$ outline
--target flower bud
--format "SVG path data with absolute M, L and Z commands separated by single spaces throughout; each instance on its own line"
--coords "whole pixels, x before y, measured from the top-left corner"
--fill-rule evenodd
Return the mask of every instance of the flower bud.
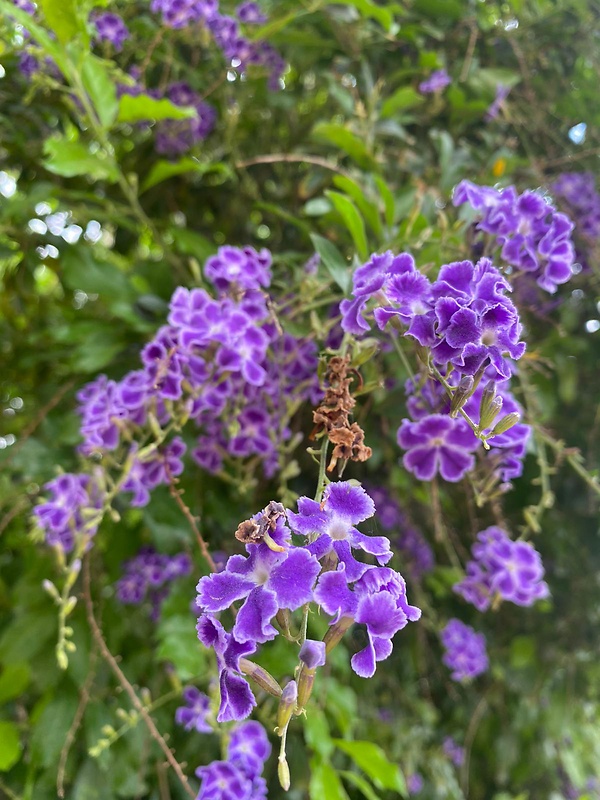
M 323 640 L 326 646 L 326 654 L 330 653 L 333 648 L 340 642 L 344 635 L 354 622 L 353 617 L 344 616 L 336 623 L 330 627 L 325 635 Z
M 282 693 L 282 689 L 278 683 L 268 671 L 248 659 L 241 658 L 239 663 L 241 672 L 251 678 L 263 689 L 275 697 L 281 697 Z
M 306 639 L 302 645 L 299 654 L 299 659 L 307 668 L 312 670 L 320 666 L 324 666 L 326 662 L 326 647 L 325 642 L 308 639 Z
M 44 589 L 52 598 L 56 603 L 60 603 L 60 596 L 58 591 L 55 585 L 48 579 L 43 579 L 42 585 Z
M 295 680 L 290 680 L 284 689 L 281 696 L 277 714 L 277 724 L 279 736 L 282 736 L 296 708 L 298 693 L 298 688 Z
M 478 426 L 481 432 L 489 428 L 493 425 L 494 421 L 501 410 L 503 403 L 503 399 L 497 395 L 487 405 L 483 414 L 481 414 Z
M 315 677 L 316 669 L 310 669 L 303 665 L 298 676 L 298 698 L 297 703 L 298 711 L 300 711 L 306 707 L 312 693 Z
M 285 755 L 282 757 L 280 757 L 278 764 L 278 776 L 279 782 L 284 791 L 288 791 L 290 787 L 291 783 L 291 779 L 289 767 Z
M 490 404 L 496 398 L 496 386 L 494 381 L 490 379 L 483 390 L 480 402 L 480 407 L 479 412 L 480 420 L 485 415 Z
M 508 414 L 499 421 L 491 432 L 491 436 L 495 436 L 503 433 L 507 431 L 519 422 L 521 418 L 520 414 L 516 412 L 513 412 Z
M 452 417 L 456 417 L 460 408 L 462 408 L 471 395 L 474 387 L 474 378 L 471 376 L 464 376 L 459 383 L 452 397 L 451 403 L 450 416 Z

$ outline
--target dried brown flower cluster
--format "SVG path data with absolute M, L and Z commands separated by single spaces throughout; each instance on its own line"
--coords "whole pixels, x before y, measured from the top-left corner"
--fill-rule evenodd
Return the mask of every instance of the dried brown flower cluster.
M 349 422 L 356 402 L 349 389 L 354 376 L 361 382 L 360 374 L 350 366 L 350 357 L 333 356 L 329 362 L 325 378 L 326 386 L 325 397 L 313 414 L 315 425 L 310 438 L 315 439 L 323 431 L 334 446 L 331 459 L 327 469 L 332 472 L 339 460 L 343 467 L 348 460 L 363 462 L 372 456 L 372 450 L 364 444 L 364 432 L 357 422 Z

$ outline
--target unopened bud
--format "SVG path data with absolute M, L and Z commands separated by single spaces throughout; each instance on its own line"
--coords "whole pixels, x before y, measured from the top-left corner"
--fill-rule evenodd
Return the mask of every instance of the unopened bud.
M 507 431 L 519 422 L 521 418 L 520 414 L 516 412 L 513 412 L 508 414 L 500 420 L 491 432 L 490 436 L 495 436 L 503 433 Z
M 279 782 L 284 791 L 288 791 L 290 787 L 291 783 L 291 779 L 289 767 L 285 755 L 282 757 L 280 757 L 278 764 L 278 776 Z
M 452 397 L 451 403 L 450 416 L 455 417 L 467 401 L 471 395 L 474 387 L 474 378 L 471 376 L 464 376 L 459 383 Z
M 290 680 L 284 689 L 281 696 L 277 714 L 277 724 L 279 736 L 282 736 L 295 710 L 298 696 L 298 687 L 295 680 Z
M 310 669 L 303 665 L 298 678 L 298 699 L 297 703 L 299 711 L 305 708 L 311 696 L 315 679 L 316 669 Z
M 479 415 L 481 419 L 485 414 L 490 404 L 496 397 L 496 386 L 494 381 L 490 379 L 483 390 L 480 402 Z
M 481 432 L 488 429 L 492 426 L 495 420 L 502 408 L 503 400 L 500 396 L 495 396 L 487 406 L 484 413 L 481 414 L 478 426 Z
M 273 696 L 278 697 L 282 696 L 282 690 L 279 684 L 268 671 L 248 659 L 241 658 L 239 664 L 241 672 L 249 677 L 263 689 Z
M 56 654 L 57 661 L 58 665 L 61 670 L 66 670 L 68 666 L 68 657 L 63 647 L 57 647 Z
M 73 611 L 77 603 L 77 596 L 70 596 L 65 604 L 64 609 L 64 618 L 68 617 Z
M 336 624 L 330 626 L 323 639 L 326 646 L 326 653 L 329 654 L 334 647 L 340 642 L 344 635 L 354 622 L 353 618 L 344 615 Z
M 52 598 L 56 603 L 60 603 L 60 596 L 56 587 L 49 579 L 43 579 L 42 585 L 44 589 Z

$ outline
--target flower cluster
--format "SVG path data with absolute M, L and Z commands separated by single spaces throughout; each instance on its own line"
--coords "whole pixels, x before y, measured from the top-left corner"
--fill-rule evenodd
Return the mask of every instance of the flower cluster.
M 445 69 L 441 69 L 435 71 L 425 80 L 420 83 L 418 87 L 419 91 L 423 94 L 428 94 L 440 92 L 448 86 L 452 81 L 452 80 Z
M 101 376 L 78 393 L 84 455 L 115 449 L 123 439 L 124 430 L 137 430 L 153 421 L 166 427 L 173 418 L 174 403 L 185 417 L 193 419 L 202 431 L 192 456 L 200 466 L 214 473 L 221 469 L 224 457 L 243 458 L 255 456 L 262 460 L 266 474 L 274 474 L 278 464 L 278 446 L 290 437 L 288 418 L 302 400 L 318 398 L 316 345 L 283 332 L 271 311 L 264 289 L 269 286 L 271 257 L 267 249 L 258 252 L 251 248 L 222 247 L 205 265 L 205 276 L 216 288 L 217 298 L 200 289 L 177 289 L 171 299 L 168 323 L 142 351 L 143 369 L 133 371 L 117 382 Z M 183 444 L 178 439 L 143 456 L 145 460 L 131 470 L 123 489 L 134 491 L 134 502 L 141 506 L 149 498 L 142 488 L 150 489 L 179 473 Z
M 120 16 L 114 13 L 106 12 L 97 15 L 93 17 L 93 23 L 95 27 L 97 40 L 108 42 L 117 51 L 121 51 L 125 41 L 130 37 L 130 33 Z
M 443 663 L 452 670 L 451 674 L 452 680 L 461 681 L 476 677 L 487 670 L 489 664 L 486 649 L 486 643 L 484 635 L 480 633 L 476 633 L 474 629 L 457 619 L 451 619 L 440 633 L 441 640 L 446 652 L 443 657 Z
M 33 512 L 36 523 L 45 535 L 46 543 L 51 546 L 58 546 L 65 552 L 73 551 L 77 535 L 82 534 L 90 538 L 96 533 L 103 501 L 103 492 L 91 476 L 66 473 L 45 484 L 44 490 L 52 495 L 50 499 L 36 507 Z
M 261 800 L 267 797 L 267 786 L 262 774 L 265 763 L 271 752 L 271 746 L 265 730 L 261 724 L 255 721 L 249 721 L 237 726 L 233 729 L 228 745 L 226 761 L 217 761 L 197 769 L 195 774 L 203 781 L 196 800 Z
M 513 186 L 498 190 L 492 187 L 479 186 L 465 179 L 454 190 L 453 202 L 456 207 L 468 203 L 478 214 L 477 230 L 495 238 L 501 249 L 501 259 L 518 270 L 536 277 L 537 284 L 549 293 L 554 293 L 559 285 L 568 281 L 572 275 L 575 254 L 571 236 L 574 226 L 566 215 L 558 211 L 538 192 L 526 191 L 519 195 Z
M 328 647 L 333 646 L 353 622 L 365 624 L 368 638 L 367 646 L 352 657 L 352 668 L 361 677 L 372 677 L 377 663 L 392 653 L 392 637 L 408 623 L 420 618 L 420 611 L 407 603 L 405 582 L 400 574 L 389 568 L 372 566 L 357 559 L 353 551 L 373 555 L 380 565 L 387 563 L 392 556 L 389 539 L 361 534 L 354 526 L 373 516 L 375 508 L 372 500 L 362 487 L 347 482 L 329 483 L 321 503 L 302 496 L 298 502 L 298 513 L 286 511 L 281 504 L 272 502 L 259 514 L 240 524 L 235 537 L 245 542 L 248 556 L 234 555 L 228 560 L 225 571 L 201 578 L 198 584 L 197 605 L 201 612 L 197 630 L 202 644 L 215 650 L 219 667 L 221 698 L 218 721 L 239 720 L 248 715 L 256 701 L 242 674 L 241 660 L 254 653 L 258 645 L 274 639 L 279 632 L 273 624 L 275 616 L 280 623 L 280 613 L 291 612 L 314 600 L 333 619 L 325 640 Z M 241 601 L 231 631 L 227 632 L 216 616 Z M 312 643 L 324 649 L 313 648 L 305 657 L 310 670 L 321 664 L 325 648 L 323 643 Z M 296 547 L 291 544 L 291 531 L 305 539 L 305 545 Z
M 454 262 L 441 267 L 437 280 L 432 283 L 417 269 L 413 257 L 406 253 L 395 256 L 389 251 L 381 255 L 375 255 L 354 273 L 353 299 L 341 302 L 342 325 L 347 332 L 362 336 L 371 327 L 364 316 L 367 304 L 376 295 L 375 321 L 382 330 L 392 323 L 407 329 L 404 334 L 413 337 L 423 347 L 430 348 L 432 361 L 441 367 L 451 364 L 459 376 L 472 376 L 491 366 L 499 378 L 509 378 L 512 370 L 508 357 L 517 361 L 525 352 L 525 344 L 520 341 L 521 329 L 517 310 L 506 293 L 512 291 L 509 284 L 487 258 L 483 258 L 475 265 L 469 261 Z
M 205 139 L 213 129 L 216 119 L 216 112 L 214 108 L 203 100 L 187 83 L 181 81 L 170 85 L 166 91 L 166 96 L 175 106 L 195 108 L 196 114 L 194 118 L 178 120 L 164 120 L 158 126 L 155 145 L 157 152 L 173 157 L 179 156 L 192 148 L 196 143 Z
M 214 729 L 212 725 L 207 721 L 210 716 L 210 698 L 193 686 L 186 686 L 183 691 L 183 695 L 184 705 L 177 708 L 175 715 L 175 722 L 183 727 L 187 731 L 195 730 L 200 733 L 211 733 Z
M 481 426 L 481 433 L 492 438 L 487 439 L 490 447 L 482 459 L 486 471 L 502 482 L 505 489 L 510 487 L 508 482 L 522 474 L 524 460 L 532 427 L 521 422 L 522 408 L 510 391 L 510 380 L 496 380 L 492 377 L 494 372 L 488 368 L 479 384 L 467 398 L 462 407 L 469 417 Z M 453 463 L 468 463 L 466 458 L 479 442 L 466 422 L 461 418 L 452 419 L 447 416 L 451 410 L 451 403 L 443 385 L 425 376 L 419 379 L 408 380 L 406 384 L 407 406 L 411 417 L 417 422 L 428 420 L 423 426 L 433 431 L 436 423 L 429 421 L 441 417 L 454 424 L 451 429 L 457 431 L 466 445 L 461 452 L 455 448 L 451 451 Z M 417 468 L 411 468 L 413 456 L 408 458 L 411 449 L 403 462 L 418 478 L 422 474 L 423 464 L 417 463 Z M 500 433 L 495 432 L 497 421 L 507 419 L 518 420 Z M 401 446 L 406 447 L 405 440 L 401 427 L 398 433 L 398 439 Z M 405 420 L 403 424 L 407 431 L 413 431 L 415 424 Z M 450 373 L 450 382 L 459 385 L 458 375 Z M 440 464 L 444 457 L 437 446 L 437 457 Z M 448 475 L 449 468 L 447 464 L 445 470 Z M 433 450 L 433 444 L 428 447 Z
M 277 51 L 265 41 L 254 41 L 243 35 L 238 20 L 244 24 L 253 24 L 265 22 L 267 18 L 260 10 L 259 6 L 253 2 L 244 2 L 236 9 L 238 19 L 220 13 L 218 0 L 152 0 L 150 8 L 155 13 L 159 13 L 165 26 L 176 29 L 186 28 L 194 24 L 201 23 L 209 30 L 229 65 L 244 70 L 250 66 L 261 66 L 267 68 L 269 75 L 268 86 L 272 89 L 279 89 L 280 79 L 286 67 L 286 63 Z
M 496 597 L 523 606 L 530 606 L 538 600 L 549 596 L 549 588 L 543 579 L 544 570 L 540 556 L 531 543 L 523 541 L 512 541 L 506 531 L 494 525 L 478 534 L 478 541 L 472 547 L 473 560 L 467 564 L 465 578 L 453 589 L 481 611 L 488 609 Z
M 149 599 L 152 606 L 151 616 L 154 621 L 159 618 L 161 604 L 169 593 L 169 586 L 175 579 L 191 574 L 192 564 L 191 560 L 187 554 L 181 553 L 171 556 L 160 554 L 148 547 L 143 549 L 133 558 L 124 564 L 124 573 L 116 585 L 116 597 L 122 604 L 139 604 Z

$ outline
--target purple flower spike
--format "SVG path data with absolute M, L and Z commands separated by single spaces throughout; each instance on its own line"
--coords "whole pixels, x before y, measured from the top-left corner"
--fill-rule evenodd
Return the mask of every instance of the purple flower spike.
M 453 81 L 452 80 L 445 69 L 441 69 L 435 71 L 425 80 L 420 83 L 418 88 L 421 93 L 424 94 L 440 92 Z
M 407 451 L 403 458 L 403 465 L 420 480 L 430 481 L 438 473 L 448 482 L 458 482 L 475 466 L 475 460 L 472 454 L 478 445 L 478 441 L 466 423 L 460 419 L 456 419 L 440 414 L 433 414 L 415 422 L 403 420 L 397 436 L 398 444 Z
M 314 640 L 306 639 L 300 649 L 299 656 L 299 660 L 303 662 L 308 669 L 316 669 L 317 667 L 324 666 L 326 662 L 326 646 L 324 642 Z
M 451 676 L 454 681 L 461 681 L 471 679 L 486 671 L 489 665 L 486 649 L 485 635 L 476 633 L 473 628 L 456 619 L 451 619 L 441 632 L 441 639 L 446 651 L 442 662 L 452 670 Z
M 183 698 L 185 705 L 177 708 L 175 715 L 175 722 L 184 727 L 186 731 L 195 730 L 201 733 L 211 733 L 213 728 L 206 720 L 210 713 L 210 700 L 208 696 L 200 691 L 194 686 L 187 686 L 183 692 Z
M 229 634 L 225 630 L 219 621 L 207 615 L 203 615 L 198 621 L 197 628 L 199 640 L 207 647 L 215 650 L 219 672 L 219 679 L 221 695 L 220 709 L 217 718 L 217 722 L 225 722 L 235 720 L 242 720 L 249 716 L 256 703 L 254 696 L 247 682 L 240 672 L 239 659 L 250 655 L 256 651 L 256 644 L 251 642 L 239 643 Z
M 254 779 L 261 775 L 264 765 L 271 753 L 271 746 L 264 728 L 258 721 L 248 721 L 234 728 L 229 743 L 227 752 L 229 761 L 245 774 L 249 779 Z
M 100 509 L 102 505 L 102 498 L 100 489 L 89 476 L 66 473 L 44 485 L 44 490 L 52 495 L 48 501 L 37 506 L 34 511 L 34 516 L 39 527 L 44 531 L 47 545 L 61 547 L 65 552 L 69 552 L 74 548 L 76 536 L 83 534 L 91 538 L 96 533 L 97 525 L 90 526 L 86 519 L 84 512 L 90 509 Z
M 372 517 L 375 512 L 375 506 L 371 498 L 362 487 L 349 482 L 330 483 L 325 492 L 322 504 L 302 496 L 298 501 L 299 513 L 288 512 L 288 520 L 293 531 L 308 538 L 308 549 L 320 559 L 334 551 L 338 559 L 345 563 L 349 581 L 357 580 L 368 567 L 354 558 L 350 548 L 358 549 L 375 556 L 379 564 L 386 564 L 392 556 L 389 540 L 385 537 L 373 537 L 360 533 L 354 526 Z
M 464 762 L 465 754 L 465 749 L 461 746 L 451 737 L 445 737 L 443 744 L 443 750 L 445 754 L 453 763 L 457 767 L 461 767 Z

